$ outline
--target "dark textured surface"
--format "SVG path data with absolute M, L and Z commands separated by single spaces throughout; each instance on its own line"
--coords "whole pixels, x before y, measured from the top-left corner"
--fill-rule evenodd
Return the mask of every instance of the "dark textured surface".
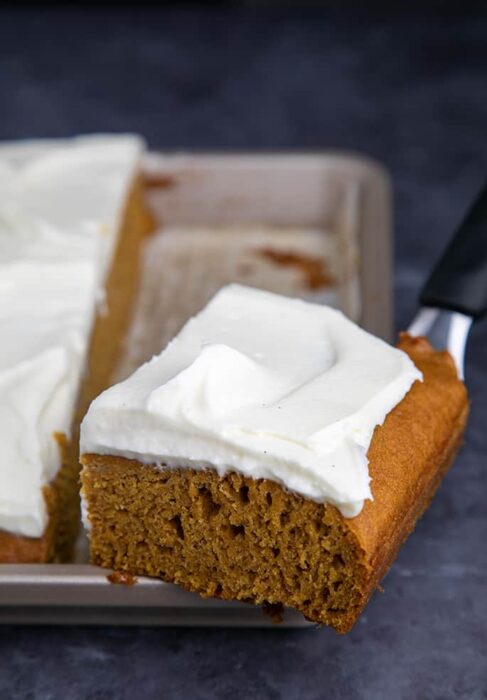
M 331 148 L 363 150 L 384 162 L 394 175 L 396 215 L 396 301 L 399 327 L 405 325 L 412 314 L 419 285 L 487 171 L 487 15 L 463 10 L 429 16 L 404 11 L 379 19 L 330 9 L 323 11 L 290 10 L 279 17 L 270 11 L 232 13 L 220 9 L 200 14 L 183 10 L 159 14 L 149 11 L 83 14 L 43 11 L 15 14 L 0 10 L 0 137 L 56 136 L 103 130 L 133 130 L 144 133 L 153 147 L 214 148 Z M 487 351 L 486 322 L 474 329 L 468 354 L 468 381 L 474 402 L 465 450 L 385 582 L 385 594 L 377 594 L 351 635 L 339 638 L 331 631 L 245 631 L 186 629 L 0 628 L 0 700 L 183 698 L 207 700 L 215 698 L 478 699 L 487 697 L 487 433 Z

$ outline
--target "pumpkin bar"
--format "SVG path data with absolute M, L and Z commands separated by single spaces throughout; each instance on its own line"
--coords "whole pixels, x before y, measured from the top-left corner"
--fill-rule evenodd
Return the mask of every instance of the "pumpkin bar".
M 159 578 L 203 595 L 264 605 L 290 606 L 302 612 L 309 620 L 334 627 L 339 632 L 349 631 L 428 504 L 460 446 L 468 410 L 467 394 L 448 352 L 436 352 L 425 339 L 402 335 L 397 348 L 371 336 L 334 309 L 232 284 L 220 291 L 200 314 L 191 319 L 166 349 L 123 382 L 102 393 L 91 405 L 81 429 L 82 495 L 93 563 L 116 570 Z
M 60 141 L 32 141 L 0 144 L 0 266 L 1 270 L 0 319 L 0 438 L 0 563 L 65 561 L 71 558 L 79 520 L 79 423 L 92 399 L 111 383 L 111 374 L 120 353 L 137 281 L 139 247 L 151 224 L 142 196 L 139 162 L 145 145 L 137 136 L 84 136 Z

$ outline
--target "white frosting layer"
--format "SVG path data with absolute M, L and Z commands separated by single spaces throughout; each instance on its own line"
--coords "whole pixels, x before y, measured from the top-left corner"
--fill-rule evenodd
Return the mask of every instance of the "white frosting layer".
M 69 434 L 97 301 L 103 297 L 103 282 L 116 242 L 122 207 L 139 158 L 143 143 L 135 136 L 79 137 L 65 142 L 32 142 L 0 145 L 0 464 L 0 530 L 37 538 L 43 534 L 48 519 L 42 488 L 51 481 L 60 467 L 60 455 L 54 432 Z
M 331 308 L 236 285 L 223 288 L 200 314 L 191 319 L 162 353 L 137 370 L 129 379 L 107 390 L 93 402 L 82 425 L 81 452 L 118 455 L 160 465 L 216 469 L 220 475 L 230 470 L 255 478 L 269 478 L 310 499 L 335 504 L 347 518 L 358 515 L 370 493 L 367 453 L 374 430 L 403 398 L 415 380 L 423 378 L 407 355 L 369 334 Z

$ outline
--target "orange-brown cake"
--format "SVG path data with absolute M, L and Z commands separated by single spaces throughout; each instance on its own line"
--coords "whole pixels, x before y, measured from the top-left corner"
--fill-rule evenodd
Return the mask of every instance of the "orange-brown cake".
M 426 340 L 403 335 L 396 349 L 366 333 L 332 309 L 232 285 L 220 292 L 200 314 L 190 321 L 166 350 L 126 380 L 98 397 L 88 411 L 81 430 L 82 491 L 93 562 L 137 575 L 156 576 L 206 596 L 295 607 L 311 620 L 345 632 L 351 628 L 432 497 L 460 445 L 468 411 L 466 390 L 448 353 L 434 351 Z
M 24 142 L 0 145 L 0 181 L 2 192 L 0 207 L 0 265 L 2 269 L 0 373 L 0 562 L 28 562 L 65 561 L 71 557 L 79 523 L 79 423 L 92 399 L 110 384 L 111 374 L 121 349 L 137 281 L 139 245 L 150 226 L 138 172 L 143 143 L 135 136 L 98 136 L 59 141 Z

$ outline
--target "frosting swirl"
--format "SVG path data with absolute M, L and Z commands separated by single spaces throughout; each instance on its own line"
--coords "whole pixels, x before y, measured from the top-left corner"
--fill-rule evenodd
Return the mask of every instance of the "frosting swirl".
M 422 376 L 406 354 L 362 330 L 340 312 L 324 306 L 232 284 L 222 289 L 199 314 L 190 320 L 162 353 L 141 367 L 129 379 L 103 393 L 93 403 L 82 425 L 81 452 L 120 455 L 159 465 L 199 468 L 212 467 L 222 474 L 231 469 L 253 478 L 269 478 L 308 498 L 336 505 L 347 518 L 357 515 L 371 495 L 367 453 L 375 429 Z

